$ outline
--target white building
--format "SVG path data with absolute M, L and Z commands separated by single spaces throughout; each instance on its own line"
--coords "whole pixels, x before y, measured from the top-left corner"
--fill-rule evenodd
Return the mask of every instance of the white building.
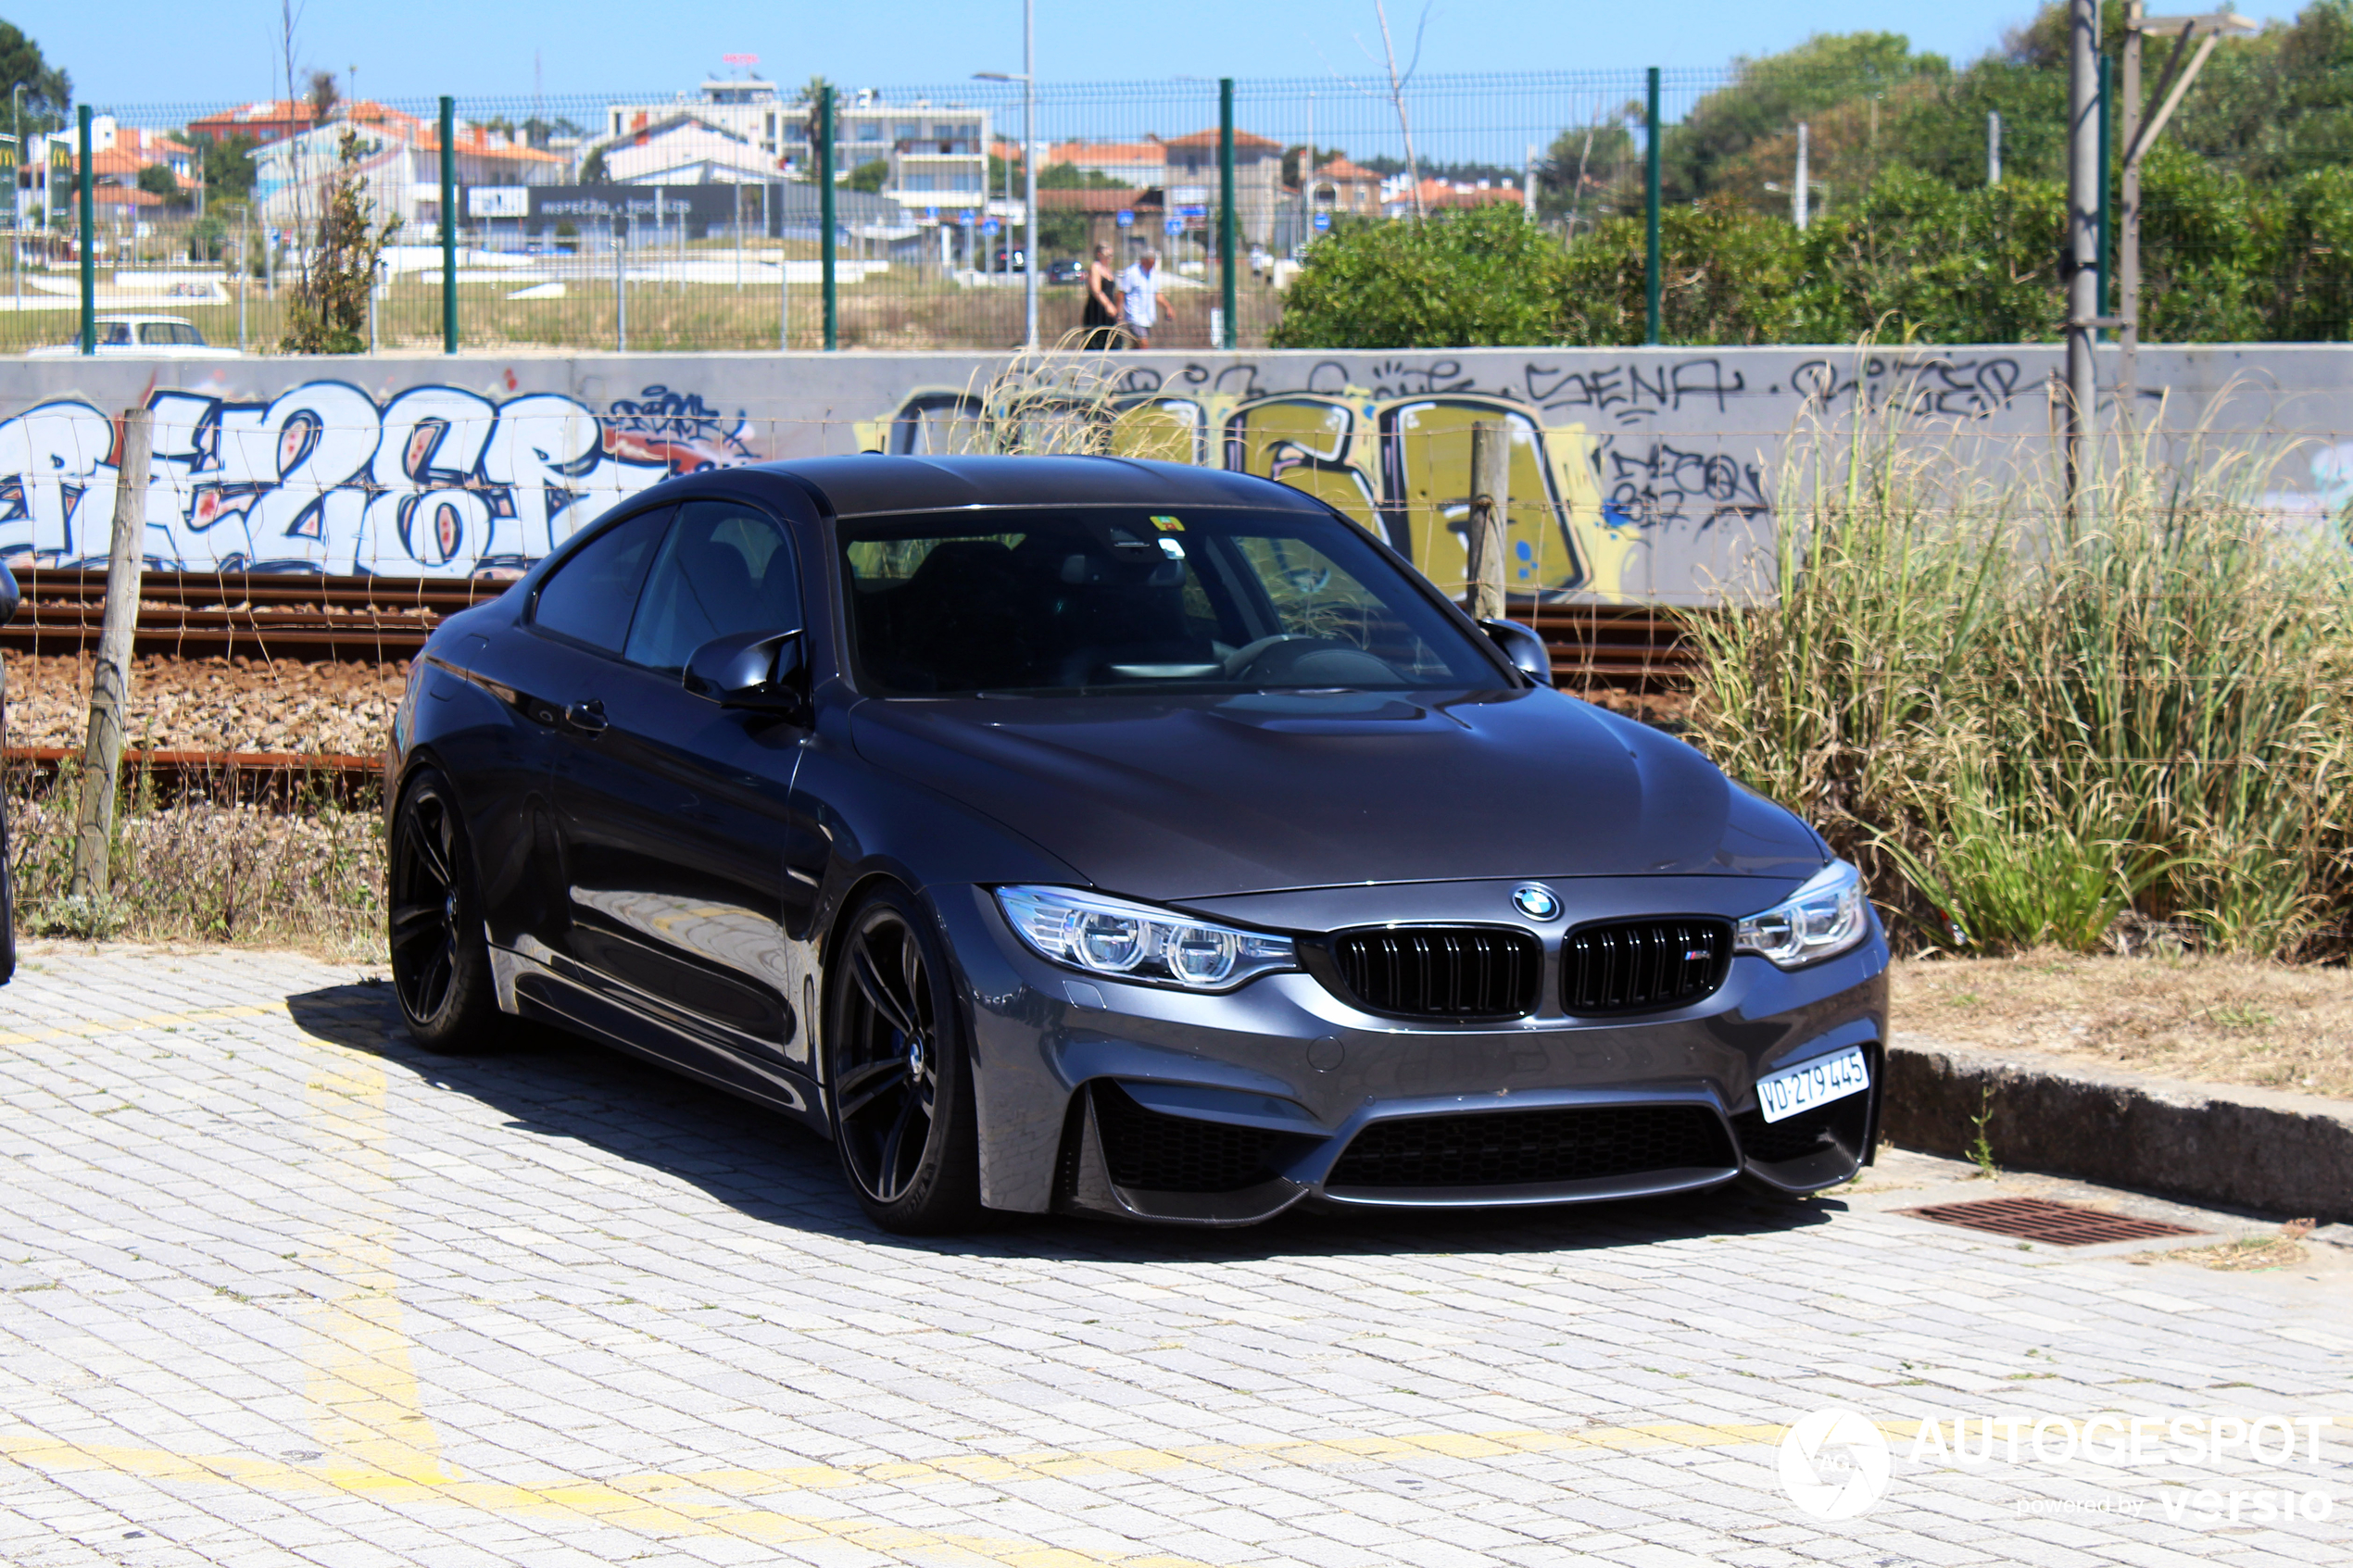
M 767 153 L 772 169 L 784 154 L 783 140 L 798 136 L 796 121 L 800 111 L 782 99 L 774 83 L 759 78 L 706 80 L 693 98 L 683 93 L 665 102 L 609 103 L 604 133 L 590 144 L 591 147 L 619 143 L 630 135 L 688 115 L 709 127 Z

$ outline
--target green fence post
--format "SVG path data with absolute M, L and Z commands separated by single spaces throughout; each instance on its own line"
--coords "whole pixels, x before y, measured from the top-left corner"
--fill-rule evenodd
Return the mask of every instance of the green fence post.
M 2099 316 L 2110 315 L 2110 245 L 2111 57 L 2103 53 L 2097 56 L 2097 150 L 2098 170 L 2095 191 L 2097 215 L 2095 310 Z M 2095 331 L 2095 342 L 2103 334 Z
M 1233 78 L 1221 78 L 1220 82 L 1220 230 L 1219 240 L 1224 331 L 1224 342 L 1216 345 L 1232 352 L 1239 342 L 1238 319 L 1236 183 L 1234 148 Z
M 817 175 L 820 191 L 821 256 L 823 306 L 823 345 L 825 352 L 837 349 L 837 209 L 834 173 L 835 120 L 832 92 L 829 85 L 822 95 L 819 110 Z
M 455 355 L 459 349 L 459 320 L 457 300 L 457 215 L 455 210 L 456 181 L 454 98 L 445 95 L 439 99 L 441 242 L 443 287 L 442 323 L 445 354 Z
M 1645 345 L 1656 345 L 1661 339 L 1661 296 L 1662 276 L 1660 218 L 1661 187 L 1660 69 L 1655 67 L 1648 69 L 1646 102 L 1646 173 Z
M 94 299 L 94 211 L 93 154 L 93 110 L 87 104 L 78 107 L 79 158 L 77 191 L 80 234 L 80 353 L 94 357 L 96 344 Z

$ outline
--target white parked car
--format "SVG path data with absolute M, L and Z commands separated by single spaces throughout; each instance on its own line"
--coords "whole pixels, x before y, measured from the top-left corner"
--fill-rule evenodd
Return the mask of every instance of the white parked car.
M 96 351 L 100 356 L 206 359 L 238 358 L 237 349 L 209 345 L 197 329 L 183 318 L 170 315 L 123 313 L 96 316 Z M 75 341 L 34 348 L 29 353 L 37 357 L 64 357 L 80 355 L 78 332 Z

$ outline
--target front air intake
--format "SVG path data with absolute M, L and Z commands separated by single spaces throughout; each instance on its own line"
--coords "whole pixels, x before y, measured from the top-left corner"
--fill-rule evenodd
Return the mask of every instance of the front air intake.
M 1726 922 L 1697 918 L 1627 922 L 1585 927 L 1570 933 L 1564 942 L 1562 960 L 1562 1001 L 1567 1013 L 1586 1016 L 1664 1010 L 1692 1005 L 1712 994 L 1724 983 L 1730 957 L 1731 929 Z
M 1514 1018 L 1534 1010 L 1541 987 L 1541 948 L 1532 935 L 1503 929 L 1474 927 L 1400 927 L 1342 934 L 1331 943 L 1337 974 L 1347 995 L 1368 1010 L 1398 1016 L 1453 1020 Z

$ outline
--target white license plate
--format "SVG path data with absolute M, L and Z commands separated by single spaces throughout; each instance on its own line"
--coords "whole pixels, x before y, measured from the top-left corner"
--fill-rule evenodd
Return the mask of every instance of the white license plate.
M 1773 1073 L 1757 1081 L 1756 1088 L 1760 1109 L 1767 1123 L 1778 1122 L 1813 1107 L 1867 1090 L 1869 1086 L 1865 1051 L 1857 1047 Z

